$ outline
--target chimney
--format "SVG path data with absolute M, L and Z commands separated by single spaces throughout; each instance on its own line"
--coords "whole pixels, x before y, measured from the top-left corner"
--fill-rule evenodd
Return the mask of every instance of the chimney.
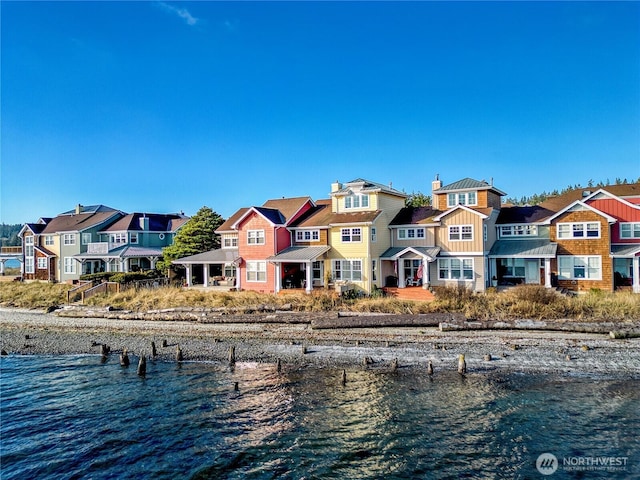
M 149 218 L 144 214 L 140 217 L 139 218 L 139 224 L 140 228 L 144 231 L 148 231 L 149 229 Z
M 82 208 L 84 207 L 80 204 L 77 204 L 75 208 L 75 214 L 79 214 L 82 213 Z
M 436 196 L 434 192 L 442 187 L 442 183 L 440 179 L 439 178 L 439 174 L 437 174 L 433 182 L 432 180 L 432 196 L 431 203 L 433 207 L 433 208 L 438 209 L 438 202 Z
M 342 187 L 341 183 L 337 180 L 335 182 L 331 184 L 331 193 L 338 191 L 342 189 Z

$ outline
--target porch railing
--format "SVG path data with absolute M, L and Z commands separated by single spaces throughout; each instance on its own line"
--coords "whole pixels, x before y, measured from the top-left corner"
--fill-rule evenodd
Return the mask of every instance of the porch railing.
M 120 284 L 116 282 L 103 282 L 93 287 L 81 292 L 81 298 L 82 304 L 89 298 L 98 294 L 103 293 L 118 293 L 120 290 Z
M 96 281 L 80 281 L 79 285 L 67 291 L 67 304 L 70 304 L 78 300 L 82 299 L 82 293 L 96 285 Z

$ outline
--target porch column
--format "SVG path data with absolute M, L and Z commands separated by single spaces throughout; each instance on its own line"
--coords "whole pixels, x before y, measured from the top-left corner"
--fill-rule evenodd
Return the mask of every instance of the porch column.
M 191 278 L 192 274 L 191 265 L 187 264 L 186 267 L 186 281 L 187 287 L 191 287 L 192 286 L 191 282 Z
M 5 264 L 6 260 L 0 260 L 0 275 L 4 275 L 5 271 Z
M 489 269 L 489 274 L 490 286 L 493 287 L 497 287 L 498 281 L 498 276 L 497 259 L 493 258 L 491 258 L 489 262 L 490 262 Z M 493 277 L 495 277 L 496 278 L 495 285 L 494 284 Z
M 398 279 L 398 288 L 405 288 L 406 286 L 406 282 L 404 274 L 404 262 L 402 258 L 397 259 Z
M 277 294 L 281 289 L 282 278 L 281 277 L 281 263 L 275 263 L 275 293 Z
M 422 285 L 423 289 L 427 290 L 430 286 L 430 265 L 428 261 L 427 260 L 423 260 L 423 278 Z
M 633 293 L 640 293 L 640 257 L 634 256 L 632 261 L 633 277 Z
M 552 287 L 551 280 L 551 260 L 550 258 L 546 258 L 544 259 L 545 279 L 545 286 L 546 288 L 550 288 Z
M 153 270 L 155 270 L 156 263 L 158 259 L 158 257 L 151 257 L 149 258 L 150 264 L 150 268 Z
M 312 262 L 306 262 L 306 291 L 307 293 L 311 293 L 313 287 L 312 282 Z

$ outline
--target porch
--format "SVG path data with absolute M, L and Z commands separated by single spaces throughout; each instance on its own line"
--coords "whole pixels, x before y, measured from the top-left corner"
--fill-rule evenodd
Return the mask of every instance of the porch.
M 325 284 L 324 260 L 328 251 L 330 250 L 330 246 L 325 246 L 303 247 L 289 247 L 278 254 L 267 258 L 267 260 L 275 265 L 275 274 L 276 282 L 275 291 L 278 293 L 284 290 L 300 290 L 310 293 L 317 288 L 323 288 Z

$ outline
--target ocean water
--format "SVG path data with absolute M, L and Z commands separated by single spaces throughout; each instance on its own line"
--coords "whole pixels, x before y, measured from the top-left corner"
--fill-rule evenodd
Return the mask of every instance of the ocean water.
M 129 368 L 121 367 L 115 354 L 104 363 L 99 356 L 11 356 L 0 359 L 0 479 L 345 479 L 640 478 L 640 380 L 595 378 L 589 376 L 502 374 L 473 374 L 462 377 L 454 373 L 436 373 L 432 379 L 417 372 L 384 373 L 360 370 L 347 371 L 347 385 L 340 384 L 340 370 L 315 368 L 277 371 L 273 364 L 237 363 L 234 369 L 215 363 L 181 362 L 148 362 L 146 377 L 137 376 L 134 357 Z M 553 454 L 556 464 L 537 461 L 543 453 Z

